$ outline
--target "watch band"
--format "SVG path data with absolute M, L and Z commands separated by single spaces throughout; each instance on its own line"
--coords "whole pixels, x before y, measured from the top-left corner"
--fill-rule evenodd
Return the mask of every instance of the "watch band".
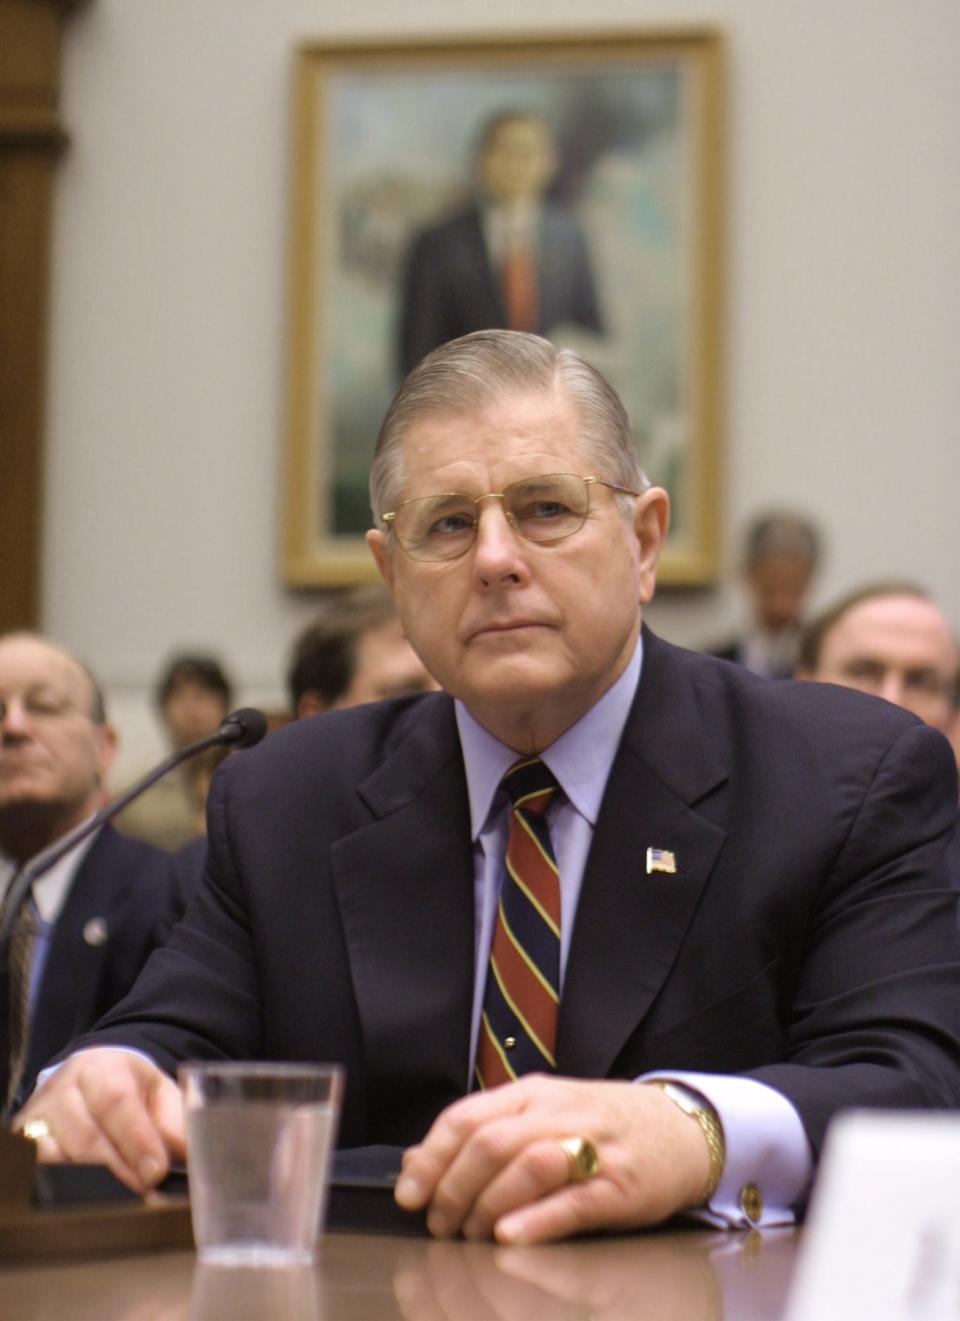
M 726 1155 L 726 1147 L 723 1129 L 717 1113 L 705 1098 L 685 1086 L 666 1080 L 652 1079 L 650 1083 L 662 1090 L 675 1105 L 698 1123 L 708 1147 L 710 1162 L 710 1169 L 706 1185 L 696 1206 L 705 1206 L 713 1195 L 721 1180 L 724 1170 Z

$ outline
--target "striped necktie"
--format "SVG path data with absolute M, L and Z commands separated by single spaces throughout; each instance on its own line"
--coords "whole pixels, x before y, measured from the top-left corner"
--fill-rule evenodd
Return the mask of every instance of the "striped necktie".
M 19 1089 L 27 1059 L 30 1035 L 29 990 L 33 949 L 38 929 L 38 914 L 32 895 L 28 893 L 22 899 L 11 928 L 7 947 L 3 983 L 0 987 L 0 1041 L 3 1057 L 0 1061 L 0 1085 L 4 1110 L 9 1111 Z M 4 903 L 0 908 L 0 922 L 5 919 L 9 901 L 14 892 L 19 871 L 8 888 Z
M 544 813 L 559 785 L 541 759 L 529 759 L 514 764 L 502 781 L 512 803 L 507 844 L 506 863 L 490 955 L 476 1060 L 476 1085 L 485 1089 L 533 1071 L 555 1071 L 555 1050 L 560 984 L 560 889 L 557 867 Z

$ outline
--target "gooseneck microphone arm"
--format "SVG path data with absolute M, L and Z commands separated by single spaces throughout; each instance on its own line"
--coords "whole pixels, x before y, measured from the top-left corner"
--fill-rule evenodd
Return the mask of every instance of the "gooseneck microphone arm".
M 171 754 L 119 796 L 34 858 L 15 875 L 0 932 L 0 962 L 5 962 L 9 935 L 25 897 L 33 883 L 48 871 L 79 843 L 86 839 L 177 766 L 210 748 L 220 746 L 239 750 L 253 746 L 263 738 L 267 731 L 267 721 L 262 712 L 254 708 L 242 708 L 226 717 L 216 732 Z

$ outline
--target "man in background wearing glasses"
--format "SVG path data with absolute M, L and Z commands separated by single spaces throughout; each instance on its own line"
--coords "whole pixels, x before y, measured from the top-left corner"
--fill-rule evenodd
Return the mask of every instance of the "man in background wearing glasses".
M 129 990 L 152 949 L 165 938 L 182 910 L 172 857 L 146 843 L 125 839 L 107 825 L 75 848 L 34 883 L 15 917 L 6 918 L 18 872 L 86 820 L 105 802 L 105 781 L 116 750 L 116 733 L 107 721 L 100 689 L 84 666 L 61 648 L 30 632 L 0 634 L 0 918 L 11 921 L 9 941 L 0 952 L 0 1106 L 7 1111 L 39 1069 L 81 1031 L 86 1031 Z
M 159 1064 L 103 1051 L 73 1056 L 23 1112 L 45 1156 L 104 1160 L 137 1188 L 154 1182 L 182 1147 L 181 1102 L 169 1075 L 186 1054 L 343 1061 L 348 1075 L 340 1144 L 412 1143 L 396 1190 L 403 1207 L 427 1209 L 430 1232 L 524 1244 L 592 1229 L 650 1225 L 685 1210 L 716 1226 L 787 1223 L 804 1201 L 829 1117 L 845 1106 L 944 1107 L 960 1102 L 958 954 L 945 856 L 956 818 L 956 773 L 946 740 L 903 712 L 858 694 L 809 684 L 771 683 L 734 666 L 672 647 L 641 627 L 668 524 L 668 495 L 645 480 L 621 402 L 581 358 L 526 334 L 489 330 L 438 348 L 407 377 L 382 426 L 370 480 L 375 525 L 367 540 L 414 648 L 444 691 L 292 724 L 219 771 L 211 798 L 209 882 L 127 1000 L 85 1044 L 134 1046 Z

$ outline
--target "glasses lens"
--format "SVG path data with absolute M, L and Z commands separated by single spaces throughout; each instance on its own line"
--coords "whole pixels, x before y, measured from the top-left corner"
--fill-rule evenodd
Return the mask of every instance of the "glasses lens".
M 588 487 L 581 477 L 570 474 L 549 474 L 524 480 L 510 485 L 504 492 L 504 508 L 520 535 L 529 540 L 537 542 L 548 542 L 562 539 L 576 532 L 583 526 L 588 509 Z
M 446 493 L 442 495 L 408 501 L 397 509 L 394 526 L 399 543 L 412 557 L 427 560 L 455 558 L 468 550 L 475 536 L 478 509 L 470 497 L 461 493 Z

